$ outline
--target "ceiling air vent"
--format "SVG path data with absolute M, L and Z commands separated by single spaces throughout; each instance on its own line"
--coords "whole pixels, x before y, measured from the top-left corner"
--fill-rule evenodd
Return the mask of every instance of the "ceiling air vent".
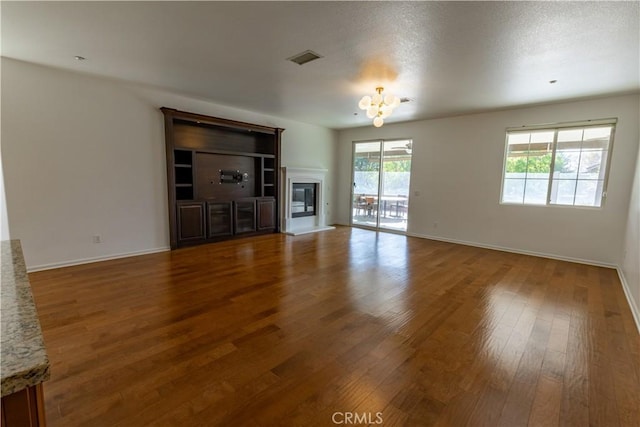
M 298 65 L 302 65 L 317 59 L 322 58 L 322 56 L 310 50 L 308 50 L 301 53 L 295 55 L 286 59 L 288 60 L 298 64 Z
M 411 102 L 413 100 L 410 98 L 406 97 L 402 97 L 401 99 L 400 97 L 400 102 L 403 103 Z

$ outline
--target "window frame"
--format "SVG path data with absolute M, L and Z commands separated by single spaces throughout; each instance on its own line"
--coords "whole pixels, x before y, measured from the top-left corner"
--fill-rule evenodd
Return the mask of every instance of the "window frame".
M 503 155 L 501 185 L 498 204 L 508 206 L 541 207 L 573 208 L 578 209 L 602 209 L 606 203 L 611 162 L 617 122 L 617 118 L 608 118 L 573 122 L 565 122 L 552 124 L 526 125 L 518 127 L 510 127 L 505 129 L 505 139 Z M 602 185 L 602 194 L 599 206 L 575 205 L 576 190 L 574 190 L 574 205 L 551 203 L 551 197 L 554 178 L 554 172 L 558 134 L 560 130 L 575 129 L 584 129 L 605 126 L 611 126 L 604 177 Z M 551 158 L 547 189 L 546 200 L 544 204 L 536 203 L 524 203 L 524 193 L 522 203 L 503 201 L 506 175 L 506 171 L 509 149 L 509 137 L 510 133 L 521 132 L 533 132 L 535 131 L 545 131 L 554 132 L 553 140 L 551 147 Z M 576 184 L 580 179 L 576 178 Z M 525 179 L 525 190 L 526 188 L 526 177 Z

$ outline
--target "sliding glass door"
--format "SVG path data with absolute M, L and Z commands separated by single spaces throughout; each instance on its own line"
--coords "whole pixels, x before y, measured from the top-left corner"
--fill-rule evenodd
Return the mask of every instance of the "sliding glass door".
M 381 151 L 382 141 L 374 142 L 354 142 L 353 157 L 353 185 L 352 200 L 353 204 L 352 215 L 352 225 L 356 225 L 372 227 L 378 227 L 378 205 L 377 200 L 379 196 Z
M 351 224 L 358 226 L 393 230 L 405 232 L 407 227 L 412 146 L 412 140 L 401 140 L 354 142 L 353 147 L 353 164 L 352 209 Z

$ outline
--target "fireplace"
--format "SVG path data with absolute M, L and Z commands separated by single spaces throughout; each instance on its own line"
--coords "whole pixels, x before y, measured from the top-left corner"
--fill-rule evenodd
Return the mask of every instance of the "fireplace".
M 291 214 L 292 218 L 310 216 L 314 216 L 316 213 L 316 208 L 317 204 L 316 199 L 316 189 L 317 183 L 296 183 L 292 183 L 291 204 Z
M 281 171 L 282 175 L 282 189 L 283 199 L 281 225 L 282 232 L 292 235 L 296 235 L 334 229 L 335 227 L 325 225 L 325 209 L 328 204 L 325 198 L 325 190 L 324 183 L 327 170 L 322 169 L 283 167 Z

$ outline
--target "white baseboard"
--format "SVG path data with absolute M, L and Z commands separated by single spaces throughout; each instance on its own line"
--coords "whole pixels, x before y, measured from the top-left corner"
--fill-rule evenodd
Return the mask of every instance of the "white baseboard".
M 590 260 L 561 256 L 553 254 L 542 253 L 533 251 L 528 251 L 493 245 L 480 244 L 475 242 L 471 242 L 445 238 L 434 236 L 423 235 L 415 233 L 407 233 L 408 236 L 440 241 L 451 243 L 477 247 L 508 252 L 527 255 L 559 260 L 615 269 L 617 272 L 626 298 L 639 333 L 640 333 L 640 311 L 631 294 L 628 283 L 621 268 L 616 265 Z
M 626 297 L 627 301 L 632 313 L 634 320 L 639 333 L 640 333 L 640 311 L 633 297 L 631 291 L 630 293 L 629 285 L 623 272 L 621 267 L 617 267 L 618 276 L 622 284 L 622 287 Z
M 314 227 L 302 228 L 297 229 L 295 228 L 290 230 L 282 231 L 282 233 L 289 235 L 295 236 L 314 233 L 331 230 L 333 230 L 336 228 L 333 226 L 312 226 Z
M 407 233 L 407 236 L 415 237 L 464 245 L 507 252 L 540 257 L 583 264 L 616 269 L 618 265 L 596 261 L 570 257 L 533 251 L 530 251 L 495 245 L 484 244 L 480 243 L 460 240 L 427 235 L 415 233 Z
M 583 264 L 616 269 L 618 265 L 610 263 L 604 263 L 599 261 L 589 260 L 539 252 L 524 250 L 501 246 L 461 240 L 423 234 L 418 233 L 406 232 L 405 235 L 410 237 L 414 237 L 451 243 L 464 245 L 507 252 L 540 257 L 578 263 Z M 389 230 L 377 230 L 373 229 L 373 231 L 389 232 Z M 339 223 L 335 225 L 351 226 L 348 224 L 342 224 Z
M 117 259 L 136 256 L 169 251 L 170 247 L 162 247 L 145 250 L 137 251 L 102 256 L 72 260 L 56 263 L 44 264 L 27 267 L 27 273 L 52 269 L 72 266 L 90 263 Z

